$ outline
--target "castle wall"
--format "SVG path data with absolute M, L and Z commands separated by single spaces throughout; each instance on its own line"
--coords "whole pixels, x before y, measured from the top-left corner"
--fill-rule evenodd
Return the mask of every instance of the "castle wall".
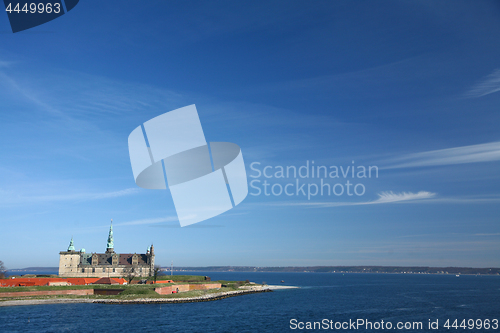
M 126 271 L 132 267 L 130 266 L 105 266 L 99 265 L 82 267 L 72 265 L 75 261 L 79 263 L 79 254 L 75 255 L 78 259 L 67 257 L 70 255 L 64 254 L 66 255 L 61 254 L 59 269 L 59 277 L 122 277 L 126 275 Z M 150 266 L 143 266 L 135 267 L 134 277 L 150 277 Z
M 190 284 L 189 286 L 189 290 L 205 290 L 212 289 L 221 288 L 221 283 L 211 283 L 207 284 Z
M 165 287 L 161 287 L 155 288 L 155 291 L 159 294 L 161 295 L 172 294 L 172 286 L 167 286 Z
M 92 266 L 83 268 L 79 268 L 78 276 L 87 277 L 122 277 L 128 274 L 124 272 L 132 267 L 114 267 Z M 149 277 L 150 271 L 149 266 L 144 266 L 142 267 L 136 267 L 134 272 L 136 277 Z
M 78 266 L 80 262 L 80 253 L 78 252 L 74 253 L 70 252 L 61 252 L 60 254 L 59 271 L 59 276 L 64 276 L 73 277 L 77 276 Z
M 188 284 L 185 284 L 181 285 L 174 285 L 172 286 L 172 290 L 174 290 L 178 292 L 185 292 L 190 290 L 190 285 Z
M 168 294 L 172 294 L 173 291 L 184 292 L 191 290 L 206 290 L 210 289 L 221 288 L 221 284 L 219 283 L 212 283 L 208 284 L 188 284 L 174 285 L 162 287 L 158 287 L 154 290 L 159 294 L 163 295 Z

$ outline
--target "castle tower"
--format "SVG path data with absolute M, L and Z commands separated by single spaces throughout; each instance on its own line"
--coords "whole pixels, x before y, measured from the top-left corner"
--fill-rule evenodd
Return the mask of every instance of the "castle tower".
M 60 251 L 59 269 L 59 273 L 58 271 L 59 276 L 78 276 L 78 266 L 80 262 L 80 252 L 75 251 L 74 242 L 72 237 L 69 245 L 67 251 Z
M 113 231 L 112 220 L 111 218 L 111 223 L 108 237 L 107 244 L 106 253 L 114 253 L 114 246 Z
M 72 237 L 69 245 L 67 250 L 68 252 L 73 251 L 75 251 L 75 249 L 73 241 L 73 237 Z

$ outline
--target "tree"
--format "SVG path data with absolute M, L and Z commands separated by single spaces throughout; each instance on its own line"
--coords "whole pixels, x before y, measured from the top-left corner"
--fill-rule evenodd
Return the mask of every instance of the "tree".
M 155 265 L 154 268 L 153 273 L 154 281 L 155 285 L 157 280 L 158 275 L 161 275 L 161 267 L 157 265 Z
M 136 275 L 135 270 L 133 267 L 128 267 L 123 270 L 123 276 L 128 282 L 128 284 L 132 284 L 131 283 L 135 276 Z
M 0 261 L 0 278 L 5 278 L 6 276 L 6 272 L 7 272 L 5 267 L 3 261 Z

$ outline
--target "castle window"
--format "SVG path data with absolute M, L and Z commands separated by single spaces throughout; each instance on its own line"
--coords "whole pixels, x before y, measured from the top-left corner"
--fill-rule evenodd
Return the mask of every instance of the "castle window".
M 113 268 L 113 274 L 115 272 L 115 268 Z
M 92 273 L 95 273 L 95 268 L 92 268 Z
M 107 271 L 105 270 L 107 269 L 103 268 L 103 272 Z

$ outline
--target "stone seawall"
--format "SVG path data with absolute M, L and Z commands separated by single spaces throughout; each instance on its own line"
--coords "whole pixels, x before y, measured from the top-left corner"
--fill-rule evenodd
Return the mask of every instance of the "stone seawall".
M 242 290 L 223 292 L 217 293 L 194 297 L 178 298 L 144 298 L 128 300 L 113 299 L 93 300 L 92 303 L 107 304 L 153 304 L 176 303 L 181 303 L 202 302 L 213 301 L 227 298 L 242 295 L 269 292 L 273 291 L 269 289 L 263 289 L 261 290 Z

